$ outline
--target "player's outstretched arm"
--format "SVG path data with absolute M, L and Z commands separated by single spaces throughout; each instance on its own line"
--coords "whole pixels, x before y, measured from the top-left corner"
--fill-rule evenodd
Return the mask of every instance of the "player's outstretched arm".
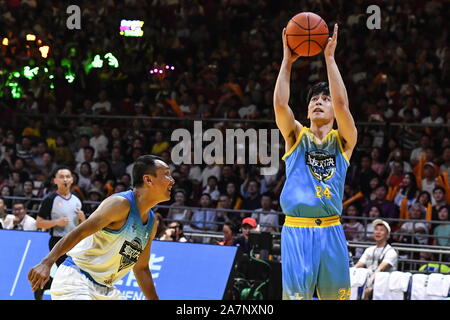
M 158 226 L 158 221 L 155 220 L 151 236 L 147 245 L 141 254 L 133 269 L 134 274 L 139 286 L 144 294 L 148 300 L 159 300 L 158 296 L 157 296 L 151 272 L 149 268 L 149 264 L 151 244 L 156 234 Z
M 353 118 L 349 109 L 349 103 L 346 89 L 335 60 L 334 55 L 337 43 L 338 26 L 336 23 L 334 29 L 332 38 L 329 38 L 327 45 L 324 52 L 327 69 L 327 73 L 329 82 L 330 93 L 333 107 L 338 126 L 338 131 L 342 139 L 344 152 L 347 154 L 348 158 L 350 158 L 357 141 L 357 130 Z
M 92 234 L 114 223 L 126 219 L 130 206 L 128 200 L 122 197 L 115 196 L 105 199 L 89 218 L 63 237 L 53 248 L 50 252 L 39 264 L 35 266 L 29 271 L 28 276 L 33 291 L 44 288 L 45 283 L 49 280 L 50 274 L 50 269 L 57 259 L 66 253 L 82 240 Z
M 291 52 L 291 49 L 287 46 L 286 33 L 286 28 L 284 28 L 282 34 L 284 56 L 280 68 L 279 74 L 275 85 L 273 101 L 276 123 L 285 141 L 286 149 L 286 153 L 294 144 L 302 126 L 299 122 L 295 120 L 294 114 L 288 104 L 290 95 L 290 81 L 292 65 L 298 58 L 299 56 Z

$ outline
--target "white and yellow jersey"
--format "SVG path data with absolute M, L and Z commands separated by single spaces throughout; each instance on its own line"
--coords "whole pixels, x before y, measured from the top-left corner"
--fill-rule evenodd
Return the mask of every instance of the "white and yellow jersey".
M 133 190 L 122 192 L 111 196 L 121 196 L 127 198 L 130 203 L 130 209 L 126 223 L 120 230 L 112 230 L 105 228 L 89 236 L 81 241 L 71 250 L 66 254 L 70 257 L 62 264 L 68 265 L 75 264 L 80 270 L 84 274 L 99 284 L 106 286 L 111 286 L 127 274 L 137 261 L 149 241 L 154 222 L 154 215 L 152 209 L 148 213 L 148 219 L 146 224 L 143 224 L 135 201 Z

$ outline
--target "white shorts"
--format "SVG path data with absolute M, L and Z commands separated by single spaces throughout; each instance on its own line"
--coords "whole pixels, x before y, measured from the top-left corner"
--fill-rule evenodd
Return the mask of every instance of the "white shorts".
M 73 267 L 64 265 L 60 265 L 57 270 L 50 289 L 50 292 L 52 300 L 127 300 L 118 289 L 114 287 L 109 287 L 101 286 L 95 283 L 79 271 Z

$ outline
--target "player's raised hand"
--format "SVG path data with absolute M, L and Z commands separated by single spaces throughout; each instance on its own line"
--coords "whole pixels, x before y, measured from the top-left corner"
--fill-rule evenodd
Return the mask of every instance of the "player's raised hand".
M 298 59 L 299 57 L 299 55 L 295 54 L 289 47 L 287 44 L 286 29 L 287 28 L 283 28 L 282 35 L 283 47 L 283 51 L 284 55 L 283 59 L 287 61 L 292 63 Z
M 334 55 L 337 43 L 338 28 L 338 24 L 337 23 L 334 25 L 334 29 L 332 37 L 328 39 L 328 41 L 324 51 L 325 58 L 332 57 L 334 57 Z
M 29 272 L 28 275 L 28 279 L 31 284 L 32 290 L 33 292 L 37 290 L 38 289 L 43 289 L 50 277 L 50 267 L 45 264 L 40 263 L 32 268 Z

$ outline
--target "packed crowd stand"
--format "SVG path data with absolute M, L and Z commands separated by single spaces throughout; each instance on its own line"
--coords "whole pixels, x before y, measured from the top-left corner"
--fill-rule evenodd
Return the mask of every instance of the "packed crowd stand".
M 317 12 L 331 25 L 338 20 L 342 29 L 337 57 L 349 95 L 351 111 L 358 124 L 358 140 L 347 175 L 344 194 L 343 225 L 349 242 L 371 241 L 372 221 L 379 217 L 388 221 L 392 230 L 391 242 L 450 247 L 449 207 L 450 203 L 450 131 L 449 88 L 443 85 L 450 80 L 450 54 L 447 31 L 434 38 L 426 36 L 434 30 L 446 30 L 448 5 L 438 1 L 416 1 L 414 5 L 392 1 L 383 2 L 383 29 L 369 33 L 360 12 L 365 12 L 365 1 L 359 1 L 356 5 L 343 1 L 306 1 L 301 9 L 296 1 L 288 1 L 285 7 L 274 6 L 271 1 L 110 1 L 100 11 L 98 0 L 83 4 L 83 29 L 73 33 L 65 28 L 65 5 L 57 1 L 9 1 L 0 3 L 4 18 L 0 23 L 10 44 L 2 47 L 0 66 L 2 76 L 32 64 L 47 67 L 53 75 L 53 89 L 47 76 L 42 74 L 31 80 L 19 78 L 22 94 L 18 99 L 3 82 L 0 103 L 0 219 L 4 228 L 33 230 L 33 220 L 42 199 L 52 190 L 51 173 L 60 165 L 70 166 L 74 176 L 73 192 L 84 202 L 83 211 L 89 217 L 100 201 L 111 194 L 129 189 L 132 185 L 131 174 L 135 158 L 147 153 L 158 155 L 170 165 L 176 184 L 168 208 L 158 208 L 157 215 L 163 222 L 158 237 L 164 240 L 190 241 L 182 232 L 223 232 L 224 238 L 218 244 L 233 245 L 252 229 L 278 234 L 283 223 L 279 199 L 285 178 L 283 161 L 276 175 L 262 176 L 259 165 L 187 164 L 175 165 L 171 160 L 171 132 L 178 127 L 193 129 L 193 119 L 219 118 L 223 121 L 202 121 L 203 129 L 276 129 L 275 122 L 246 120 L 274 119 L 272 103 L 273 89 L 281 58 L 281 30 L 293 13 L 303 10 Z M 306 119 L 306 92 L 310 85 L 325 78 L 323 59 L 319 56 L 298 61 L 292 75 L 292 97 L 290 103 L 298 119 Z M 145 37 L 137 39 L 118 37 L 117 21 L 123 18 L 143 19 Z M 113 52 L 121 66 L 117 69 L 102 68 L 86 70 L 82 68 L 96 53 Z M 24 38 L 27 32 L 33 32 L 51 47 L 50 56 L 44 60 L 37 51 L 25 49 Z M 175 70 L 157 76 L 149 74 L 148 69 L 175 65 Z M 68 62 L 76 76 L 74 82 L 68 83 L 63 77 Z M 284 144 L 280 141 L 280 158 L 284 152 Z M 12 200 L 9 196 L 20 196 L 23 200 Z M 117 114 L 128 118 L 118 120 Z

